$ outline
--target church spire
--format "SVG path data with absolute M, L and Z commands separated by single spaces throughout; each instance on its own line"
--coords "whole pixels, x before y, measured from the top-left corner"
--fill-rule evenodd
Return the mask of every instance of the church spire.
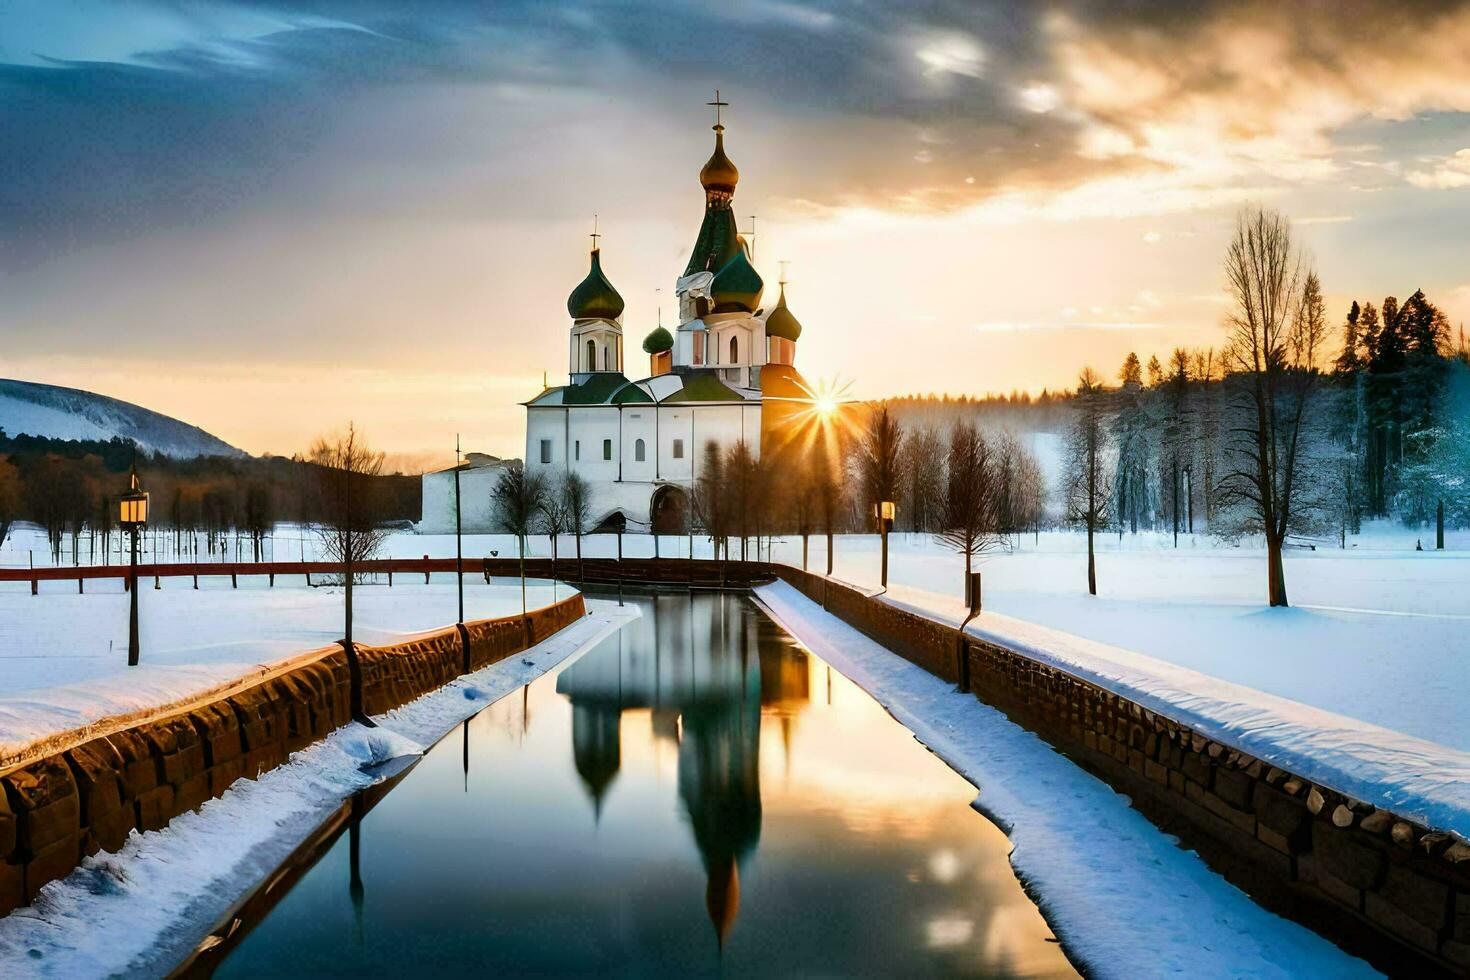
M 739 254 L 744 253 L 731 204 L 740 173 L 724 153 L 723 136 L 724 129 L 719 112 L 727 103 L 722 101 L 717 89 L 715 100 L 707 104 L 715 107 L 717 116 L 713 129 L 716 136 L 715 150 L 700 172 L 700 179 L 705 192 L 706 210 L 694 250 L 683 274 L 687 276 L 700 272 L 717 273 Z
M 723 142 L 724 127 L 721 120 L 720 110 L 729 104 L 721 100 L 718 88 L 713 102 L 705 103 L 716 109 L 716 124 L 712 127 L 715 134 L 715 150 L 700 172 L 700 181 L 706 193 L 707 208 L 728 207 L 739 179 L 739 171 L 725 153 Z

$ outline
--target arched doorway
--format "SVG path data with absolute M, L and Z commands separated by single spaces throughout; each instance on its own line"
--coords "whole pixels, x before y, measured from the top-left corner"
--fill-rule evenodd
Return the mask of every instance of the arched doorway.
M 656 490 L 651 502 L 650 513 L 650 521 L 653 533 L 662 535 L 681 534 L 687 530 L 689 505 L 687 494 L 682 488 L 672 485 L 663 485 Z

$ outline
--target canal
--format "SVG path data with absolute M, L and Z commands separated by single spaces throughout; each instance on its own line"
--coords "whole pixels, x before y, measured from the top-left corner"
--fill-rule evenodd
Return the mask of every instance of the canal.
M 401 782 L 351 825 L 218 965 L 216 976 L 441 976 L 500 973 L 516 976 L 881 975 L 1076 976 L 1042 917 L 1019 885 L 1007 861 L 1008 838 L 970 807 L 976 790 L 923 747 L 859 688 L 799 646 L 746 598 L 722 593 L 631 598 L 643 615 L 580 657 L 487 708 L 432 748 Z

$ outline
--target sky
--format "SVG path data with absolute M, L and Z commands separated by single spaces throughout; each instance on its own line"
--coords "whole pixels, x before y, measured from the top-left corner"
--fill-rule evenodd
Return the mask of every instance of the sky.
M 1085 364 L 1111 377 L 1124 356 L 1221 345 L 1226 308 L 1221 261 L 1239 208 L 1258 204 L 1282 210 L 1320 275 L 1334 324 L 1352 301 L 1424 291 L 1459 325 L 1470 306 L 1470 4 L 1434 2 L 927 2 L 724 0 L 717 4 L 283 0 L 273 3 L 166 0 L 0 0 L 0 376 L 88 388 L 186 419 L 251 452 L 291 453 L 350 421 L 400 460 L 442 461 L 459 432 L 467 449 L 521 455 L 524 401 L 567 374 L 567 294 L 584 276 L 595 213 L 606 272 L 626 300 L 627 373 L 647 374 L 640 339 L 673 309 L 672 287 L 695 241 L 704 202 L 696 174 L 711 150 L 714 89 L 725 99 L 726 149 L 742 172 L 735 205 L 772 299 L 785 260 L 789 304 L 804 326 L 797 366 L 811 379 L 838 379 L 857 397 L 1067 388 Z

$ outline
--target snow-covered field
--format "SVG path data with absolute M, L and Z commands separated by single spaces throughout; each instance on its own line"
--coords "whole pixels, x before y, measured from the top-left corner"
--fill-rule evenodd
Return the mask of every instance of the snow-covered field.
M 35 904 L 0 919 L 0 976 L 15 977 L 162 976 L 185 956 L 238 897 L 271 873 L 311 831 L 347 797 L 377 780 L 371 765 L 429 746 L 459 722 L 617 630 L 637 609 L 593 601 L 590 616 L 522 654 L 463 677 L 407 705 L 377 717 L 378 729 L 351 724 L 292 756 L 290 761 L 255 780 L 240 780 L 221 797 L 177 818 L 161 831 L 132 834 L 119 853 L 92 856 L 66 878 L 43 887 Z
M 1264 602 L 1265 557 L 1261 548 L 1227 548 L 1205 539 L 1186 541 L 1175 551 L 1164 536 L 1101 540 L 1098 560 L 1099 596 L 1086 594 L 1086 561 L 1080 534 L 1042 534 L 1039 546 L 1028 537 L 1011 553 L 988 556 L 980 562 L 985 609 L 1148 655 L 1256 689 L 1460 749 L 1470 749 L 1470 726 L 1465 725 L 1465 704 L 1470 701 L 1470 535 L 1460 531 L 1447 543 L 1458 550 L 1414 552 L 1414 535 L 1369 537 L 1353 550 L 1290 551 L 1284 563 L 1292 608 L 1271 610 Z M 891 542 L 890 586 L 909 603 L 939 611 L 960 597 L 964 561 L 923 537 L 898 536 Z M 845 537 L 837 541 L 835 575 L 858 585 L 879 586 L 877 540 Z M 799 541 L 776 547 L 776 557 L 800 563 Z M 824 543 L 814 539 L 810 566 L 822 568 Z
M 77 594 L 74 583 L 46 583 L 39 596 L 30 596 L 28 583 L 0 591 L 0 758 L 33 739 L 111 716 L 182 701 L 224 683 L 262 670 L 265 666 L 340 639 L 343 633 L 343 595 L 340 586 L 305 587 L 304 580 L 282 577 L 269 589 L 264 579 L 242 577 L 239 589 L 230 589 L 228 579 L 201 578 L 199 592 L 192 589 L 188 579 L 163 579 L 159 590 L 140 588 L 140 666 L 127 667 L 128 598 L 118 581 L 91 582 L 85 594 Z M 418 577 L 395 577 L 395 585 L 362 585 L 354 591 L 354 639 L 377 645 L 457 621 L 457 602 L 452 575 L 435 576 L 427 586 Z M 519 612 L 522 605 L 518 581 L 499 581 L 487 587 L 479 576 L 465 575 L 466 618 L 488 618 Z M 534 580 L 528 584 L 527 603 L 533 609 L 571 590 Z
M 1102 977 L 1183 976 L 1240 977 L 1353 977 L 1378 975 L 1369 966 L 1301 926 L 1266 911 L 1210 869 L 1194 852 L 1178 848 L 1176 839 L 1157 830 L 1121 796 L 1000 714 L 888 651 L 829 614 L 784 583 L 759 588 L 758 597 L 796 638 L 868 691 L 925 744 L 980 789 L 976 805 L 1006 830 L 1014 845 L 1011 862 L 1062 939 L 1070 956 L 1090 975 Z
M 1228 546 L 1206 536 L 1181 536 L 1178 549 L 1166 534 L 1104 535 L 1098 541 L 1099 596 L 1087 596 L 1082 535 L 1056 531 L 1020 538 L 1013 550 L 981 559 L 986 610 L 1144 654 L 1219 678 L 1448 746 L 1470 750 L 1470 727 L 1463 724 L 1470 683 L 1470 531 L 1450 532 L 1447 552 L 1414 551 L 1416 539 L 1433 545 L 1427 532 L 1381 523 L 1350 539 L 1346 551 L 1322 542 L 1317 551 L 1291 550 L 1285 563 L 1292 608 L 1271 610 L 1264 603 L 1265 558 L 1260 546 Z M 216 599 L 222 579 L 194 594 L 183 580 L 165 580 L 162 592 L 144 590 L 144 663 L 226 661 L 228 643 L 315 645 L 336 637 L 335 597 L 327 590 L 281 590 L 262 597 L 263 582 L 242 577 L 239 593 Z M 0 585 L 1 694 L 93 677 L 96 670 L 117 671 L 126 625 L 124 601 L 116 582 L 91 584 L 87 597 L 76 596 L 74 583 L 49 583 L 32 599 L 24 582 Z M 890 585 L 913 605 L 942 611 L 960 595 L 963 560 L 924 535 L 898 535 L 891 539 Z M 360 628 L 405 631 L 453 622 L 451 591 L 434 585 L 415 596 L 400 579 L 393 589 L 362 589 Z M 835 574 L 844 580 L 877 588 L 879 559 L 876 536 L 844 535 L 837 538 Z M 401 532 L 387 539 L 387 555 L 453 557 L 454 537 Z M 0 550 L 0 566 L 44 561 L 44 544 L 35 528 L 20 527 Z M 314 557 L 314 537 L 283 525 L 271 541 L 268 553 L 280 558 Z M 466 556 L 515 555 L 515 541 L 507 535 L 465 535 Z M 582 541 L 585 555 L 612 556 L 618 548 L 613 535 L 596 535 Z M 778 537 L 772 550 L 776 559 L 800 565 L 801 540 Z M 652 556 L 655 543 L 646 535 L 625 535 L 621 546 L 627 556 Z M 164 618 L 158 604 L 170 602 L 176 640 L 148 637 Z M 689 538 L 662 538 L 660 555 L 687 556 Z M 810 568 L 824 567 L 824 538 L 811 538 Z M 530 541 L 531 554 L 548 555 L 550 543 L 540 535 Z M 392 613 L 372 611 L 379 596 L 392 599 Z M 695 538 L 695 555 L 709 556 L 709 543 Z M 233 617 L 206 602 L 232 603 Z M 571 538 L 561 541 L 560 554 L 573 554 Z M 473 616 L 507 611 L 491 605 Z

